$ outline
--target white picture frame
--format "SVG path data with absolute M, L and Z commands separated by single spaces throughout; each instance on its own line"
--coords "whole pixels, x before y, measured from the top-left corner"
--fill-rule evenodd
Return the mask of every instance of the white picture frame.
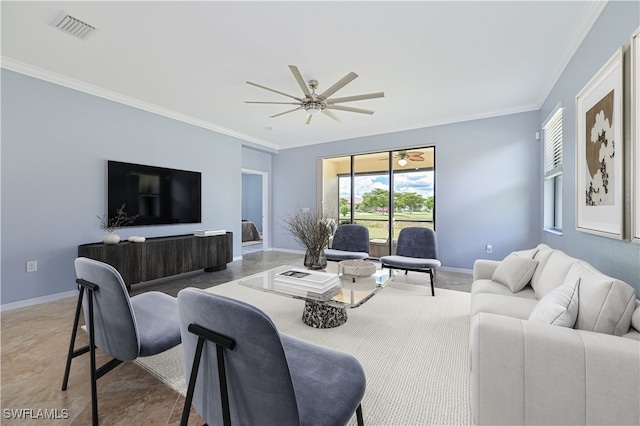
M 623 83 L 624 47 L 620 47 L 614 54 L 576 96 L 576 230 L 617 239 L 624 239 L 624 214 L 625 210 L 624 189 L 624 162 L 623 105 L 624 100 Z
M 640 243 L 640 26 L 632 35 L 630 44 L 631 76 L 630 80 L 631 90 L 631 115 L 631 192 L 631 204 L 632 218 L 631 222 L 632 230 L 632 240 L 637 243 Z

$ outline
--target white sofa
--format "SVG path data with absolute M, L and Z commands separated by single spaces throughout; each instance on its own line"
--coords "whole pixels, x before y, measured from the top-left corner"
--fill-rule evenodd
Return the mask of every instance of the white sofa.
M 587 263 L 542 244 L 534 249 L 512 253 L 502 261 L 478 260 L 474 265 L 471 304 L 470 350 L 472 374 L 472 410 L 474 424 L 571 424 L 617 424 L 640 425 L 640 303 L 633 288 L 624 282 L 604 275 Z

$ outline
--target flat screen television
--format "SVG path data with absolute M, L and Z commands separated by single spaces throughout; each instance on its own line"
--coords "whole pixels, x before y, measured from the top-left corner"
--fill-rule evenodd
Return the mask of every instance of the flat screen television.
M 125 211 L 128 216 L 138 215 L 137 219 L 129 226 L 201 223 L 201 173 L 197 172 L 113 161 L 108 160 L 108 217 L 114 217 L 118 209 L 125 203 Z

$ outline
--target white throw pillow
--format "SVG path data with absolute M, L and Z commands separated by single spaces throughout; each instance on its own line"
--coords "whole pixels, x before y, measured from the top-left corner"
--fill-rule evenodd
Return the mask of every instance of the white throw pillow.
M 494 272 L 492 280 L 500 283 L 510 288 L 513 293 L 520 291 L 529 283 L 538 263 L 536 260 L 520 256 L 514 252 L 507 256 L 498 266 Z
M 631 322 L 633 327 L 634 328 L 638 331 L 640 331 L 640 300 L 636 299 L 636 308 L 633 313 L 632 316 Z
M 529 320 L 554 325 L 573 328 L 577 320 L 579 303 L 579 290 L 580 277 L 574 280 L 563 284 L 546 295 L 538 302 L 529 316 Z
M 534 249 L 522 250 L 513 252 L 519 256 L 519 257 L 523 257 L 531 259 L 534 259 L 535 256 L 539 250 L 538 248 L 532 248 Z

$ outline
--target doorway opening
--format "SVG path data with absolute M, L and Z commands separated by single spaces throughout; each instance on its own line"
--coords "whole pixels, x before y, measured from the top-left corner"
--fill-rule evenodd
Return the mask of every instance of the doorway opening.
M 242 255 L 254 252 L 266 250 L 268 247 L 269 235 L 268 222 L 268 202 L 269 198 L 268 189 L 268 172 L 246 169 L 242 169 L 242 223 L 241 227 L 242 237 Z

